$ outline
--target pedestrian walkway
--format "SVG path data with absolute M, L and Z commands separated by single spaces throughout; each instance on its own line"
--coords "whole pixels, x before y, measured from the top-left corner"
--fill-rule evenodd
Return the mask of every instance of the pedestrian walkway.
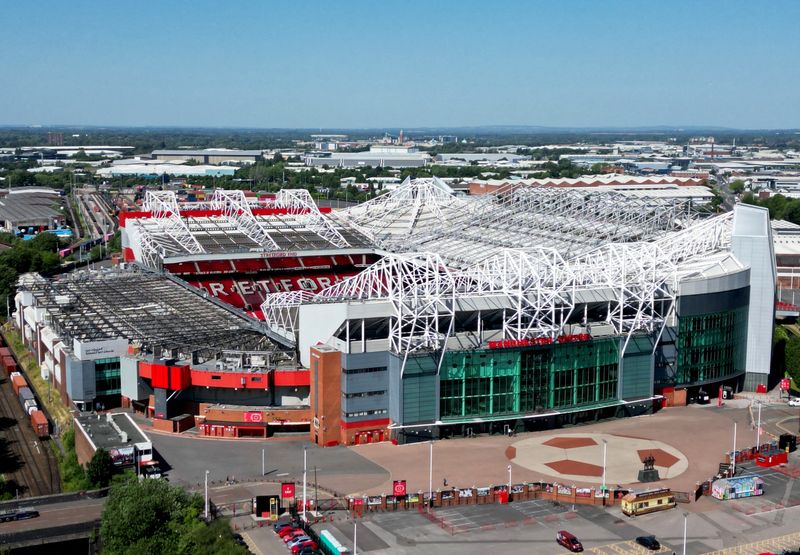
M 706 555 L 756 555 L 767 552 L 774 553 L 780 553 L 785 550 L 796 550 L 800 549 L 800 532 L 751 543 L 739 545 L 707 553 Z
M 586 549 L 584 553 L 590 553 L 596 555 L 641 555 L 659 553 L 668 553 L 673 552 L 673 548 L 662 544 L 660 550 L 650 550 L 638 544 L 633 540 L 618 542 L 596 547 Z

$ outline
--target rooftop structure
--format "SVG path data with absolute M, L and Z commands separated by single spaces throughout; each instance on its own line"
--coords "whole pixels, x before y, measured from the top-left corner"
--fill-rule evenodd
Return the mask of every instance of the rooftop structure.
M 264 333 L 264 329 L 256 322 L 222 304 L 204 298 L 203 293 L 170 276 L 143 271 L 106 271 L 102 272 L 78 272 L 53 281 L 34 274 L 21 276 L 18 289 L 21 295 L 31 297 L 28 310 L 37 310 L 46 312 L 45 320 L 56 336 L 80 357 L 96 343 L 116 340 L 139 345 L 142 351 L 160 354 L 182 355 L 196 361 L 215 359 L 222 350 L 271 351 L 275 349 Z
M 74 417 L 76 425 L 75 447 L 78 458 L 80 464 L 85 464 L 89 461 L 96 450 L 103 449 L 108 452 L 115 466 L 130 466 L 152 460 L 152 444 L 150 440 L 131 418 L 127 413 L 108 413 L 103 415 L 92 413 L 82 413 Z
M 339 225 L 328 216 L 329 210 L 320 210 L 306 190 L 281 190 L 274 199 L 263 201 L 245 196 L 242 191 L 229 191 L 217 190 L 207 202 L 179 204 L 173 191 L 147 191 L 143 208 L 147 212 L 127 215 L 121 223 L 126 230 L 127 246 L 132 249 L 135 259 L 150 267 L 159 267 L 164 261 L 181 257 L 220 254 L 249 254 L 256 258 L 271 252 L 330 250 L 345 252 L 353 249 L 362 250 L 367 244 L 365 238 L 355 230 Z
M 10 232 L 14 232 L 21 228 L 34 227 L 48 229 L 52 229 L 64 222 L 64 214 L 57 209 L 59 201 L 59 192 L 54 190 L 21 190 L 11 189 L 8 194 L 0 198 L 0 229 Z
M 451 267 L 466 267 L 486 260 L 497 253 L 498 248 L 520 248 L 532 246 L 554 249 L 566 258 L 594 249 L 606 243 L 650 240 L 689 225 L 694 219 L 690 203 L 685 199 L 635 198 L 607 190 L 591 191 L 508 185 L 489 195 L 465 198 L 453 196 L 451 189 L 438 178 L 407 180 L 398 189 L 364 203 L 333 214 L 335 218 L 356 227 L 383 249 L 396 253 L 435 252 Z
M 211 149 L 199 150 L 179 149 L 177 150 L 156 150 L 152 152 L 152 158 L 160 160 L 192 160 L 202 164 L 218 164 L 231 163 L 254 162 L 262 158 L 262 150 Z

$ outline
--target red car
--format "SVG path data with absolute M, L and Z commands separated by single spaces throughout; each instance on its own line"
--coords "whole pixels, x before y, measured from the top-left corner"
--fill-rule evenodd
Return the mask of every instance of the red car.
M 280 530 L 277 533 L 279 537 L 283 538 L 290 534 L 294 532 L 300 531 L 300 529 L 293 527 L 288 527 Z
M 557 533 L 557 543 L 568 549 L 573 552 L 583 552 L 583 547 L 581 543 L 575 536 L 568 532 L 562 530 Z
M 308 547 L 315 550 L 319 548 L 313 540 L 308 540 L 296 545 L 291 548 L 292 553 L 298 553 L 305 548 Z
M 288 543 L 302 536 L 306 536 L 306 532 L 301 529 L 297 529 L 286 535 L 283 538 L 284 543 Z

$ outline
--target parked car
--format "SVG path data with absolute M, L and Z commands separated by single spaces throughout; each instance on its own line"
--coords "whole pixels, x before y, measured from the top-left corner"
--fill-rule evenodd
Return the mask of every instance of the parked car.
M 303 536 L 299 536 L 295 538 L 287 543 L 287 547 L 292 551 L 295 547 L 300 545 L 311 540 L 310 536 L 304 535 Z
M 788 401 L 788 405 L 794 407 L 800 407 L 800 397 L 791 397 Z
M 309 548 L 315 549 L 319 546 L 312 540 L 308 540 L 301 543 L 292 547 L 291 550 L 293 554 L 299 554 L 302 549 L 306 547 L 311 547 Z
M 303 532 L 300 529 L 292 526 L 291 526 L 280 529 L 278 532 L 278 536 L 282 538 L 284 538 L 289 535 L 293 533 L 298 531 Z
M 289 543 L 295 541 L 295 539 L 303 537 L 308 537 L 305 531 L 301 529 L 295 530 L 284 536 L 283 539 L 284 543 Z
M 297 528 L 289 519 L 284 521 L 278 521 L 272 525 L 274 531 L 277 533 L 284 529 L 289 528 Z
M 563 530 L 558 532 L 556 537 L 557 543 L 568 549 L 573 552 L 583 552 L 583 547 L 581 543 L 575 536 L 568 532 Z
M 640 536 L 635 539 L 636 543 L 648 549 L 656 551 L 660 550 L 661 546 L 655 536 L 651 535 L 649 536 Z

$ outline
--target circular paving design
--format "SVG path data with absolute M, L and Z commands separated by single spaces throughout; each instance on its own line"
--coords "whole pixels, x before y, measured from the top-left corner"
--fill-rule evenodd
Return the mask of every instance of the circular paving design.
M 525 439 L 512 444 L 515 450 L 514 463 L 533 471 L 551 476 L 558 480 L 573 481 L 602 484 L 604 440 L 606 444 L 606 485 L 638 483 L 638 473 L 643 467 L 644 459 L 654 457 L 654 466 L 659 472 L 660 480 L 676 478 L 688 468 L 688 460 L 680 451 L 660 441 L 607 434 L 578 433 L 573 434 L 555 434 Z

